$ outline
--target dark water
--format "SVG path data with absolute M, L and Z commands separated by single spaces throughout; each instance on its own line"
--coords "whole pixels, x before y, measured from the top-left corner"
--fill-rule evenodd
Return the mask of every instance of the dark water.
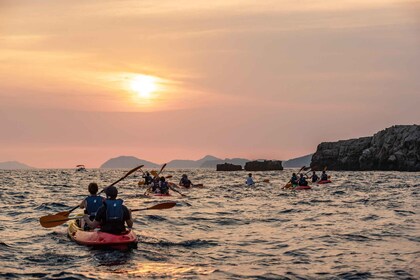
M 287 181 L 291 171 L 254 173 L 255 180 L 270 179 L 270 184 L 260 183 L 253 187 L 244 187 L 246 172 L 219 173 L 207 170 L 188 170 L 193 182 L 205 184 L 204 188 L 184 191 L 189 197 L 147 198 L 139 195 L 144 191 L 137 186 L 139 177 L 131 176 L 118 184 L 120 195 L 130 208 L 143 208 L 168 200 L 177 201 L 177 206 L 169 210 L 134 213 L 136 231 L 139 237 L 138 249 L 126 252 L 111 250 L 99 250 L 77 245 L 68 239 L 65 224 L 51 229 L 43 229 L 37 221 L 41 216 L 67 210 L 83 199 L 89 182 L 95 181 L 104 187 L 123 176 L 127 170 L 91 170 L 77 173 L 73 170 L 34 170 L 30 171 L 0 171 L 0 278 L 103 279 L 145 278 L 272 279 L 420 279 L 420 221 L 419 217 L 420 173 L 378 172 L 331 172 L 333 184 L 314 187 L 311 191 L 294 192 L 281 190 L 281 186 Z M 164 174 L 178 178 L 186 171 L 167 170 Z

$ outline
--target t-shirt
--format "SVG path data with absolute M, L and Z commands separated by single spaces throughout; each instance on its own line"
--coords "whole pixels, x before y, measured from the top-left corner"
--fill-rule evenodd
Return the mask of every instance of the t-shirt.
M 126 230 L 125 225 L 125 221 L 129 220 L 130 219 L 130 215 L 128 209 L 125 205 L 122 205 L 123 211 L 123 220 L 118 221 L 114 221 L 111 223 L 106 221 L 106 207 L 104 203 L 98 210 L 96 215 L 95 220 L 101 222 L 101 231 L 111 233 L 120 233 L 125 231 Z
M 254 183 L 253 179 L 251 178 L 253 177 L 248 177 L 246 181 L 246 183 L 249 187 L 249 185 L 253 185 Z

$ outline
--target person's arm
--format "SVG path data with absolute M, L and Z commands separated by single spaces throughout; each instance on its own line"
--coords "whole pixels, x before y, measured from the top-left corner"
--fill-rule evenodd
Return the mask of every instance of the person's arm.
M 85 199 L 80 203 L 79 207 L 82 209 L 85 209 L 86 207 L 86 199 Z
M 133 221 L 131 213 L 131 210 L 127 209 L 128 211 L 129 220 L 128 218 L 126 221 L 126 223 L 129 228 L 132 228 L 133 226 Z
M 95 219 L 94 221 L 91 221 L 89 217 L 89 215 L 85 214 L 83 217 L 83 218 L 85 222 L 89 227 L 89 228 L 93 229 L 99 226 L 100 224 L 100 222 Z

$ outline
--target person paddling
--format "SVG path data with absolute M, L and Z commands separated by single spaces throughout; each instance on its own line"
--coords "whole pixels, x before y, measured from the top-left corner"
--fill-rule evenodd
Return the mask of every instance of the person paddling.
M 305 177 L 304 174 L 301 173 L 300 176 L 298 184 L 300 186 L 308 186 L 308 182 L 307 182 Z
M 312 182 L 314 183 L 318 181 L 319 179 L 319 178 L 315 171 L 313 171 L 313 173 L 310 178 L 311 178 Z
M 102 206 L 98 210 L 95 218 L 92 222 L 86 214 L 83 218 L 87 225 L 92 229 L 101 226 L 101 231 L 110 233 L 114 234 L 118 234 L 126 231 L 125 223 L 130 229 L 133 225 L 133 221 L 131 215 L 131 211 L 123 204 L 123 200 L 117 199 L 118 191 L 116 187 L 110 185 L 105 191 L 107 198 L 104 202 Z
M 246 181 L 246 185 L 249 186 L 253 185 L 255 184 L 252 177 L 252 173 L 249 173 L 247 178 Z
M 79 208 L 85 209 L 84 213 L 88 215 L 90 220 L 93 221 L 96 215 L 98 210 L 102 205 L 105 199 L 101 196 L 97 195 L 98 189 L 98 184 L 93 182 L 88 185 L 88 190 L 90 194 L 90 195 L 83 200 L 80 204 Z M 82 219 L 82 222 L 80 226 L 83 228 L 85 227 L 85 222 L 84 224 Z
M 187 188 L 191 188 L 189 187 L 193 186 L 192 182 L 189 180 L 187 175 L 185 174 L 183 174 L 181 179 L 179 183 L 179 187 L 180 186 Z
M 327 181 L 328 180 L 328 176 L 325 171 L 326 170 L 322 171 L 321 177 L 321 181 Z
M 298 178 L 296 174 L 297 173 L 293 173 L 291 179 L 290 178 L 290 183 L 293 185 L 298 185 Z
M 153 179 L 149 172 L 147 170 L 146 173 L 141 177 L 144 178 L 144 184 L 147 185 L 148 185 L 152 184 L 153 180 Z
M 165 195 L 169 194 L 169 186 L 167 181 L 166 183 L 165 177 L 162 176 L 160 179 L 159 184 L 159 189 L 161 194 L 165 194 Z

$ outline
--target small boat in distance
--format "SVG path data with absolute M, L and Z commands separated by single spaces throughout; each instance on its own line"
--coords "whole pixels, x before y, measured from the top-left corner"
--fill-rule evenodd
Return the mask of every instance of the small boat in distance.
M 77 165 L 76 168 L 76 172 L 87 171 L 84 165 Z

